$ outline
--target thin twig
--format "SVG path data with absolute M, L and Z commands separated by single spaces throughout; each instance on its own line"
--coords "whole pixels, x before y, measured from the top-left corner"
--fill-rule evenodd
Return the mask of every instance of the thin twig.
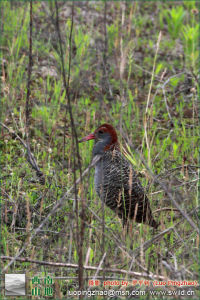
M 113 96 L 112 89 L 111 89 L 109 77 L 108 71 L 107 60 L 108 41 L 107 30 L 107 1 L 105 1 L 104 4 L 104 23 L 103 21 L 104 27 L 104 44 L 103 57 L 102 61 L 103 65 L 103 92 L 107 90 L 108 88 L 109 94 L 112 100 Z
M 1 123 L 0 124 L 5 128 L 11 133 L 15 135 L 18 138 L 25 148 L 27 152 L 27 159 L 30 164 L 32 167 L 36 172 L 36 174 L 39 178 L 41 184 L 45 184 L 45 178 L 38 166 L 35 158 L 31 152 L 30 148 L 29 135 L 29 128 L 30 104 L 31 84 L 31 76 L 33 63 L 32 54 L 32 25 L 33 21 L 32 6 L 32 0 L 30 0 L 30 13 L 29 34 L 29 59 L 28 68 L 27 87 L 26 100 L 25 115 L 26 119 L 25 126 L 26 140 L 26 144 L 12 129 L 12 133 L 11 131 L 5 124 Z
M 198 234 L 199 233 L 199 229 L 189 216 L 181 207 L 175 199 L 173 195 L 171 190 L 161 181 L 155 176 L 150 168 L 146 162 L 143 156 L 134 146 L 125 133 L 123 129 L 121 129 L 121 133 L 123 137 L 130 147 L 136 152 L 144 166 L 151 176 L 156 183 L 160 185 L 174 205 L 180 212 L 182 215 L 195 230 Z M 180 203 L 183 201 L 177 193 L 177 198 L 180 198 Z
M 153 68 L 152 73 L 150 85 L 147 99 L 146 109 L 145 113 L 147 114 L 148 108 L 149 108 L 150 98 L 152 87 L 153 82 L 154 78 L 155 68 L 157 56 L 158 52 L 161 39 L 162 33 L 161 35 L 161 31 L 160 31 L 157 42 L 156 47 L 156 51 L 153 64 Z
M 131 271 L 123 270 L 125 269 L 106 268 L 104 269 L 99 266 L 98 267 L 92 266 L 84 266 L 82 267 L 86 270 L 96 271 L 95 270 L 99 272 L 106 271 L 104 272 L 122 274 L 133 276 L 137 278 L 145 278 L 152 279 L 166 280 L 166 277 L 159 275 L 154 274 L 150 272 L 149 273 L 143 272 L 143 273 Z M 73 268 L 78 269 L 79 265 L 75 264 L 64 263 L 58 262 L 50 262 L 44 261 L 34 260 L 27 258 L 18 258 L 7 256 L 3 256 L 2 254 L 1 259 L 4 260 L 11 260 L 11 262 L 14 258 L 17 261 L 24 262 L 28 262 L 37 264 L 50 266 L 59 267 Z
M 10 135 L 14 135 L 21 143 L 23 146 L 27 151 L 27 160 L 31 166 L 36 172 L 36 174 L 39 178 L 41 184 L 43 184 L 45 183 L 45 179 L 44 175 L 38 166 L 35 158 L 27 144 L 13 129 L 11 129 L 4 124 L 5 123 L 0 122 L 0 125 L 6 129 L 9 133 Z
M 19 251 L 16 255 L 10 262 L 2 271 L 2 272 L 6 272 L 7 270 L 16 260 L 27 248 L 27 247 L 32 240 L 41 230 L 48 221 L 50 217 L 52 217 L 57 211 L 57 210 L 61 208 L 64 203 L 64 202 L 69 196 L 74 189 L 74 185 L 75 186 L 74 184 L 58 201 L 54 206 L 47 216 L 39 226 L 35 229 L 33 233 L 30 237 L 29 241 L 25 243 L 23 247 Z M 88 167 L 82 174 L 82 178 L 87 175 L 90 169 L 94 167 L 94 165 L 98 162 L 101 157 L 100 154 L 99 156 L 95 156 L 92 162 Z M 79 177 L 76 181 L 76 185 L 78 185 L 81 181 L 81 177 Z
M 29 32 L 29 57 L 28 72 L 27 85 L 26 102 L 25 117 L 26 115 L 26 128 L 27 132 L 26 133 L 28 139 L 28 130 L 29 124 L 30 106 L 30 90 L 31 80 L 32 64 L 32 0 L 30 0 L 30 15 Z
M 150 165 L 151 158 L 150 157 L 150 148 L 147 129 L 148 124 L 148 120 L 149 116 L 148 111 L 150 104 L 150 99 L 152 88 L 154 78 L 156 62 L 159 48 L 160 43 L 162 35 L 161 30 L 158 36 L 156 47 L 156 50 L 154 58 L 152 74 L 151 79 L 150 85 L 147 98 L 146 108 L 144 118 L 144 137 L 145 139 L 148 152 L 148 164 Z
M 163 83 L 161 87 L 163 88 L 169 83 L 172 78 L 175 78 L 184 74 L 186 73 L 182 72 L 171 76 Z
M 170 227 L 156 235 L 150 240 L 147 241 L 139 246 L 138 248 L 134 249 L 133 253 L 134 257 L 136 257 L 140 255 L 140 251 L 142 247 L 144 252 L 145 251 L 151 246 L 151 245 L 157 241 L 166 234 L 173 230 L 173 228 L 176 226 L 171 226 L 173 227 Z
M 161 232 L 156 235 L 151 239 L 145 242 L 142 246 L 145 251 L 156 241 L 157 241 L 163 236 L 167 233 L 168 233 L 176 228 L 182 221 L 177 222 L 175 225 L 174 225 Z M 140 247 L 139 247 L 135 249 L 134 248 L 133 254 L 136 256 L 140 255 L 139 254 Z M 199 208 L 196 208 L 194 209 L 189 213 L 191 214 L 197 209 Z
M 30 146 L 29 136 L 30 108 L 30 104 L 31 84 L 31 76 L 33 63 L 32 52 L 32 25 L 33 21 L 32 4 L 32 0 L 30 0 L 30 14 L 29 33 L 29 57 L 28 72 L 27 85 L 26 104 L 25 114 L 26 118 L 25 125 L 26 141 L 27 159 L 33 168 L 36 172 L 36 175 L 39 177 L 40 181 L 41 184 L 45 184 L 45 178 L 43 174 L 39 169 L 37 166 L 37 165 L 36 161 L 34 157 L 31 153 Z
M 0 125 L 6 129 L 7 129 L 10 134 L 13 135 L 19 140 L 26 150 L 27 150 L 27 146 L 23 139 L 21 139 L 21 137 L 12 129 L 6 126 L 4 123 L 0 122 Z
M 59 23 L 58 6 L 57 1 L 55 1 L 56 11 L 56 28 L 58 36 L 59 42 L 60 52 L 60 56 L 62 68 L 62 74 L 63 82 L 67 97 L 67 101 L 68 103 L 67 108 L 69 112 L 71 125 L 72 134 L 72 138 L 73 162 L 74 186 L 75 191 L 76 207 L 76 212 L 77 234 L 77 241 L 79 257 L 79 289 L 82 290 L 83 288 L 83 246 L 85 225 L 84 221 L 85 217 L 85 204 L 84 199 L 81 203 L 82 205 L 81 218 L 81 222 L 80 231 L 79 233 L 78 211 L 79 211 L 78 206 L 77 196 L 76 177 L 76 159 L 78 160 L 78 164 L 80 172 L 80 181 L 82 182 L 81 160 L 80 159 L 78 141 L 72 110 L 70 96 L 70 92 L 69 88 L 71 68 L 72 50 L 72 38 L 74 18 L 74 2 L 72 2 L 71 23 L 69 39 L 69 53 L 68 68 L 68 72 L 67 81 L 66 79 L 63 49 L 62 44 L 61 33 Z M 75 140 L 75 145 L 73 144 Z
M 164 98 L 165 104 L 169 118 L 172 122 L 172 119 L 169 109 L 167 102 L 167 100 L 164 86 L 162 86 L 162 89 Z
M 103 270 L 103 280 L 105 280 L 104 271 L 104 265 L 102 269 L 101 267 L 102 265 L 106 256 L 106 252 L 105 252 L 99 264 L 99 266 L 98 266 L 94 276 L 93 275 L 93 280 L 96 280 L 96 276 L 97 277 L 100 270 Z M 91 287 L 91 285 L 89 288 L 90 291 Z
M 167 211 L 175 211 L 179 212 L 179 210 L 175 208 L 169 207 L 163 207 L 165 208 L 161 208 L 156 210 L 151 213 L 154 214 L 158 212 Z

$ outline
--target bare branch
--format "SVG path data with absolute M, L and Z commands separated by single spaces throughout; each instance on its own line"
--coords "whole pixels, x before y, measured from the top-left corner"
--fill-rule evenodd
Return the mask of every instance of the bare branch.
M 133 148 L 135 152 L 136 152 L 140 159 L 151 176 L 153 178 L 154 182 L 158 183 L 165 192 L 174 205 L 180 212 L 182 215 L 195 230 L 198 234 L 199 233 L 199 229 L 197 226 L 184 210 L 183 210 L 175 199 L 173 195 L 171 190 L 161 181 L 155 176 L 150 168 L 146 162 L 143 156 L 134 146 L 125 133 L 123 129 L 121 129 L 121 133 L 125 140 L 131 148 Z M 180 197 L 177 193 L 177 198 L 181 198 Z M 180 202 L 182 202 L 182 199 L 180 199 Z
M 34 156 L 31 152 L 30 148 L 24 140 L 12 129 L 11 129 L 4 124 L 5 123 L 0 122 L 0 125 L 6 129 L 7 131 L 8 129 L 9 134 L 12 135 L 18 139 L 26 150 L 27 150 L 27 160 L 31 166 L 36 172 L 36 176 L 37 175 L 39 179 L 41 184 L 45 184 L 45 179 L 44 175 L 38 166 L 36 160 Z
M 30 237 L 29 241 L 25 243 L 23 247 L 21 249 L 5 268 L 1 271 L 5 273 L 9 266 L 11 266 L 16 260 L 27 248 L 27 247 L 32 240 L 41 230 L 47 222 L 51 216 L 52 216 L 56 213 L 58 209 L 62 209 L 61 208 L 64 203 L 64 202 L 69 196 L 74 189 L 75 185 L 75 183 L 58 201 L 54 206 L 47 216 L 39 226 L 38 226 Z M 76 181 L 76 185 L 78 185 L 81 181 L 84 176 L 86 176 L 91 168 L 98 162 L 101 157 L 100 155 L 96 156 L 95 156 L 92 162 L 88 167 L 82 174 L 82 178 L 81 177 L 79 177 Z
M 73 31 L 74 13 L 74 4 L 72 1 L 71 23 L 69 39 L 69 52 L 68 69 L 68 73 L 67 82 L 66 79 L 65 69 L 64 62 L 64 56 L 63 52 L 61 35 L 59 23 L 58 6 L 57 1 L 55 1 L 56 11 L 56 28 L 58 36 L 59 42 L 60 52 L 60 56 L 62 68 L 62 72 L 63 82 L 67 97 L 68 105 L 67 107 L 69 112 L 71 125 L 72 135 L 73 160 L 74 170 L 73 169 L 74 179 L 74 184 L 76 204 L 76 212 L 77 234 L 77 241 L 79 257 L 79 289 L 83 291 L 83 247 L 84 235 L 85 225 L 84 221 L 85 217 L 85 203 L 83 199 L 82 203 L 81 220 L 80 232 L 79 233 L 78 210 L 77 192 L 76 183 L 76 159 L 78 160 L 78 164 L 80 172 L 80 181 L 82 181 L 81 161 L 80 159 L 78 141 L 76 129 L 73 116 L 71 104 L 69 87 L 70 77 L 71 66 L 72 44 L 72 35 Z M 75 145 L 73 144 L 75 140 Z
M 30 91 L 31 82 L 32 64 L 33 66 L 32 57 L 32 18 L 33 20 L 32 13 L 32 0 L 30 0 L 30 15 L 29 32 L 29 60 L 28 69 L 27 86 L 26 103 L 26 134 L 28 139 L 28 131 L 29 123 L 30 105 L 30 97 L 31 89 Z
M 96 280 L 96 276 L 97 277 L 100 270 L 102 270 L 101 266 L 102 266 L 103 263 L 106 256 L 106 252 L 105 252 L 100 262 L 98 267 L 97 268 L 97 269 L 93 278 L 93 280 Z M 104 277 L 104 266 L 103 269 L 103 280 L 105 280 Z M 89 288 L 90 291 L 91 287 L 91 285 Z
M 99 266 L 98 267 L 90 266 L 84 266 L 82 267 L 86 270 L 92 270 L 100 272 L 104 271 L 108 273 L 114 273 L 128 275 L 133 276 L 136 278 L 144 278 L 151 279 L 166 280 L 167 278 L 163 276 L 157 275 L 150 272 L 149 273 L 143 272 L 143 273 L 131 271 L 123 270 L 125 269 L 106 268 L 104 269 Z M 37 264 L 51 266 L 60 267 L 73 268 L 78 269 L 79 265 L 75 264 L 64 263 L 58 262 L 57 263 L 53 262 L 42 261 L 34 260 L 27 258 L 15 258 L 16 261 L 24 262 L 28 262 Z M 14 258 L 15 257 L 5 256 L 1 256 L 1 259 L 4 260 L 13 260 Z

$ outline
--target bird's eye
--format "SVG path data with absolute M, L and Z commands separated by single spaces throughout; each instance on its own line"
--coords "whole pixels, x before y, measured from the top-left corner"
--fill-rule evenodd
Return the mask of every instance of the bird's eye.
M 103 134 L 104 132 L 101 130 L 99 130 L 99 134 Z

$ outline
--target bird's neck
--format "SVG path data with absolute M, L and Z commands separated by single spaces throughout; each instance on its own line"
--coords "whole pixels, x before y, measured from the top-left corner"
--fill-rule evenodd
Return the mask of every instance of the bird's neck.
M 102 155 L 104 154 L 105 150 L 105 148 L 111 144 L 111 136 L 108 135 L 107 137 L 101 140 L 98 140 L 94 146 L 93 150 L 93 154 L 94 156 L 99 154 Z
M 100 140 L 94 145 L 93 152 L 93 156 L 98 155 L 102 155 L 106 153 L 104 152 L 110 151 L 112 152 L 114 150 L 119 150 L 119 146 L 118 143 L 111 143 L 111 139 L 109 136 L 108 138 L 101 140 Z

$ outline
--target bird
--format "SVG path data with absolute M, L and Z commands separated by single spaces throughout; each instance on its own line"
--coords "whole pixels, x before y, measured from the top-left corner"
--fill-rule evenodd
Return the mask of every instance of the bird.
M 159 224 L 153 218 L 149 200 L 138 178 L 137 174 L 132 165 L 124 156 L 120 149 L 117 133 L 115 129 L 112 125 L 105 123 L 100 126 L 92 133 L 83 138 L 78 142 L 85 142 L 91 140 L 96 140 L 93 149 L 93 158 L 99 155 L 99 159 L 96 164 L 95 167 L 94 183 L 96 192 L 100 198 L 109 208 L 115 212 L 122 221 L 123 227 L 127 225 L 129 220 L 133 219 L 136 223 L 142 223 L 150 226 L 154 228 L 157 228 Z

